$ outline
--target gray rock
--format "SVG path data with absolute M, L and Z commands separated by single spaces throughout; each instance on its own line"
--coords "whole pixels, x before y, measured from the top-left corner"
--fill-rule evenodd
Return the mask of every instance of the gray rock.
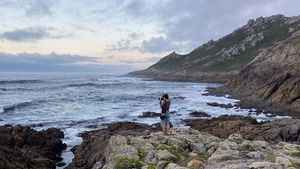
M 259 161 L 260 162 L 254 162 L 251 164 L 250 164 L 249 168 L 254 169 L 272 169 L 270 168 L 275 169 L 280 169 L 284 168 L 280 165 L 275 163 L 264 161 L 263 162 Z
M 183 167 L 176 165 L 178 164 L 173 163 L 169 163 L 165 168 L 166 169 L 189 169 L 187 167 Z
M 164 169 L 168 163 L 165 161 L 159 161 L 156 167 L 156 169 Z
M 166 160 L 167 160 L 167 161 L 172 159 L 177 157 L 171 153 L 167 150 L 159 150 L 158 152 L 157 150 L 156 156 L 159 161 Z
M 155 150 L 151 150 L 149 151 L 148 151 L 146 156 L 145 157 L 144 162 L 149 163 L 157 163 L 156 152 Z
M 285 167 L 290 167 L 288 166 L 292 165 L 292 163 L 289 159 L 282 157 L 276 157 L 276 158 L 275 162 Z

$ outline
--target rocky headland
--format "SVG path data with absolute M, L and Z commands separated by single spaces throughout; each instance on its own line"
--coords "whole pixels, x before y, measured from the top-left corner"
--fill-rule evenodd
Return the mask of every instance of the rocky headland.
M 231 33 L 215 41 L 212 40 L 195 49 L 191 52 L 183 55 L 173 52 L 163 58 L 158 62 L 144 70 L 132 72 L 128 74 L 129 76 L 153 78 L 158 80 L 177 81 L 208 82 L 220 82 L 224 83 L 231 79 L 236 75 L 259 54 L 262 50 L 272 46 L 274 44 L 287 39 L 291 37 L 296 31 L 300 30 L 300 16 L 292 17 L 286 17 L 282 15 L 276 15 L 268 17 L 260 17 L 254 20 L 254 19 L 249 20 L 247 24 L 237 29 Z
M 56 163 L 62 160 L 60 156 L 61 152 L 68 146 L 61 141 L 64 136 L 63 132 L 58 129 L 54 128 L 50 128 L 46 130 L 40 131 L 36 131 L 28 127 L 20 126 L 21 125 L 14 126 L 5 126 L 0 126 L 0 168 L 3 169 L 56 169 Z
M 265 109 L 274 114 L 281 115 L 286 115 L 300 119 L 300 20 L 300 16 L 290 17 L 286 17 L 282 15 L 275 15 L 268 17 L 260 17 L 256 19 L 249 20 L 247 24 L 237 29 L 230 34 L 216 41 L 211 41 L 195 49 L 191 53 L 184 55 L 180 55 L 174 52 L 163 58 L 158 62 L 144 70 L 129 73 L 128 76 L 143 77 L 147 77 L 161 80 L 180 81 L 207 82 L 222 82 L 226 86 L 212 90 L 211 94 L 216 94 L 221 95 L 228 94 L 235 98 L 242 100 L 238 103 L 238 107 L 247 108 Z

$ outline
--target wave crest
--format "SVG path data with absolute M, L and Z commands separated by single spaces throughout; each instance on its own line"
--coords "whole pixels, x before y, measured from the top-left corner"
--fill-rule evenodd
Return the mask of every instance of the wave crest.
M 12 112 L 16 110 L 19 110 L 25 107 L 27 107 L 37 105 L 46 101 L 38 100 L 38 101 L 34 101 L 24 102 L 17 103 L 12 105 L 6 106 L 3 107 L 3 113 L 7 113 Z
M 34 83 L 39 83 L 43 81 L 40 80 L 0 80 L 0 84 L 19 84 Z

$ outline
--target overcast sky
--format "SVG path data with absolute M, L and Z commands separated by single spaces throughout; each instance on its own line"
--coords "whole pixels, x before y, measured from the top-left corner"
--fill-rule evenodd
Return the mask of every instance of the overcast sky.
M 145 68 L 154 63 L 167 54 L 173 51 L 184 54 L 212 39 L 216 40 L 245 24 L 249 19 L 278 14 L 283 14 L 287 16 L 295 16 L 300 15 L 300 0 L 253 0 L 249 1 L 241 0 L 0 0 L 0 71 L 25 71 L 58 72 L 62 71 L 87 72 L 100 72 L 105 74 L 124 73 L 134 70 Z

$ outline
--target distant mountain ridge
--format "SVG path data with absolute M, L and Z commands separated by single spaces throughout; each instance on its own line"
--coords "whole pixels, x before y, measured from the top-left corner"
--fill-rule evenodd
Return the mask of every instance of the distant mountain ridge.
M 212 40 L 204 44 L 185 55 L 180 55 L 174 52 L 161 59 L 161 60 L 148 68 L 144 70 L 132 72 L 128 74 L 129 76 L 154 78 L 160 80 L 207 82 L 225 82 L 235 76 L 263 50 L 279 42 L 287 39 L 292 36 L 292 34 L 300 29 L 300 16 L 292 17 L 286 17 L 283 15 L 275 15 L 268 17 L 260 17 L 254 20 L 254 19 L 249 20 L 247 24 L 237 29 L 231 33 L 216 41 Z

